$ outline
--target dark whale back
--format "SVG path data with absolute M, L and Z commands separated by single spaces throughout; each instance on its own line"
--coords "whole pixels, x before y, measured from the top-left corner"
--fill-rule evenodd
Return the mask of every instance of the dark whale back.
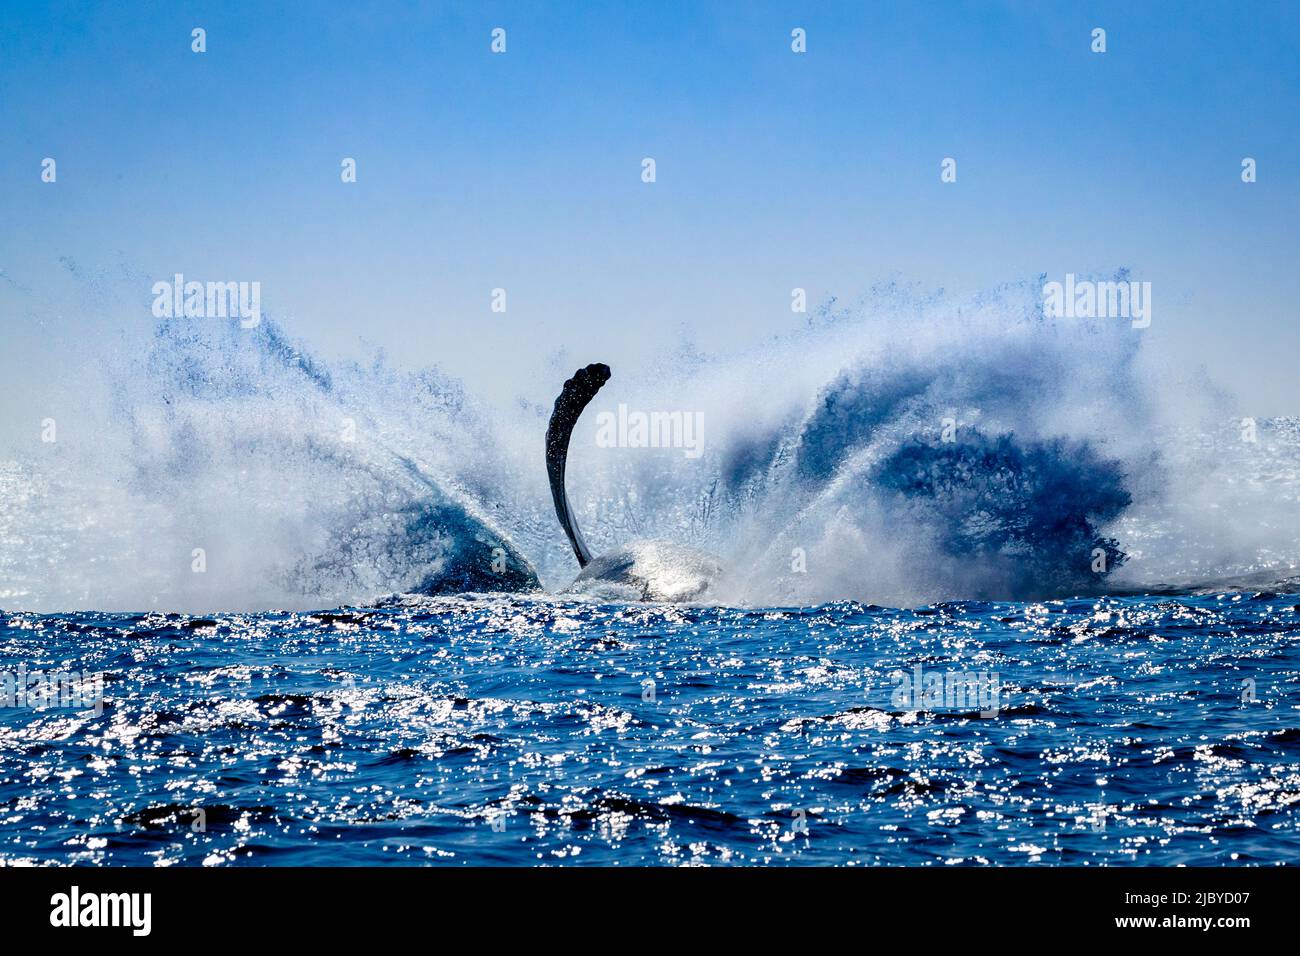
M 580 566 L 585 567 L 591 560 L 591 554 L 582 538 L 568 501 L 565 486 L 566 463 L 571 434 L 581 413 L 611 376 L 611 369 L 603 363 L 593 363 L 579 370 L 565 382 L 560 395 L 556 399 L 546 434 L 546 460 L 549 483 L 557 516 L 569 539 Z

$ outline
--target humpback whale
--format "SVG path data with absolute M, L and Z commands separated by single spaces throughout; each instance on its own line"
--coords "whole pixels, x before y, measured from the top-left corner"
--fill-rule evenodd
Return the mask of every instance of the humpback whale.
M 615 600 L 631 600 L 681 602 L 706 599 L 713 584 L 721 576 L 721 566 L 714 557 L 700 550 L 658 540 L 636 540 L 595 558 L 584 541 L 566 491 L 565 480 L 570 436 L 583 410 L 611 377 L 609 365 L 594 363 L 578 370 L 567 380 L 555 402 L 546 435 L 546 465 L 556 515 L 572 547 L 581 571 L 566 591 Z

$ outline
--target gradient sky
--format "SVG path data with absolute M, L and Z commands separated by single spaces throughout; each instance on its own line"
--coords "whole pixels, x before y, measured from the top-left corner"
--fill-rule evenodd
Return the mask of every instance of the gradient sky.
M 1008 281 L 1128 268 L 1153 284 L 1152 346 L 1207 369 L 1241 397 L 1245 414 L 1300 414 L 1296 282 L 1300 274 L 1300 3 L 823 2 L 485 3 L 7 3 L 0 19 L 0 271 L 10 280 L 0 330 L 31 320 L 11 288 L 42 294 L 71 258 L 86 270 L 141 275 L 139 322 L 150 323 L 148 285 L 180 271 L 190 278 L 260 280 L 264 309 L 315 350 L 337 358 L 381 346 L 401 365 L 441 364 L 484 395 L 508 398 L 515 374 L 563 348 L 577 362 L 635 363 L 681 339 L 708 350 L 758 341 L 791 325 L 790 288 L 805 286 L 811 301 L 855 301 L 877 281 L 895 279 L 972 294 Z M 58 159 L 58 184 L 39 181 L 44 156 Z M 357 159 L 358 183 L 340 183 L 341 158 Z M 939 162 L 957 158 L 958 183 L 940 183 Z M 490 30 L 508 30 L 508 53 L 490 53 Z M 492 288 L 508 289 L 508 313 L 489 311 Z M 1107 29 L 1108 53 L 1090 53 L 1091 29 Z M 791 28 L 807 29 L 808 53 L 790 52 Z M 190 52 L 192 27 L 207 29 L 208 53 Z M 642 157 L 657 159 L 658 182 L 640 182 Z M 1240 161 L 1257 159 L 1259 182 L 1241 183 Z

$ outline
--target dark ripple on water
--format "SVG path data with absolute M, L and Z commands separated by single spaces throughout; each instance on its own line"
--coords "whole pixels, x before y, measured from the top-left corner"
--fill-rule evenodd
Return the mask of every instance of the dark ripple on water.
M 1118 598 L 1025 604 L 961 603 L 900 612 L 856 604 L 757 610 L 607 605 L 502 597 L 395 601 L 381 607 L 306 614 L 161 615 L 0 613 L 0 670 L 92 670 L 105 675 L 104 710 L 0 708 L 0 861 L 7 863 L 335 865 L 340 864 L 1274 864 L 1296 859 L 1300 788 L 1300 718 L 1294 688 L 1300 661 L 1297 597 L 1235 593 L 1200 597 Z M 958 705 L 913 712 L 893 698 L 898 670 L 996 672 L 1001 711 L 987 719 Z

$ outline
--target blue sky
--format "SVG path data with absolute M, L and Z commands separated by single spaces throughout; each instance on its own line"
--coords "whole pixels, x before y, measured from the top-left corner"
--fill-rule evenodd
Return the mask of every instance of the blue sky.
M 260 280 L 264 309 L 325 355 L 349 356 L 378 345 L 404 365 L 440 364 L 485 394 L 507 398 L 516 375 L 562 347 L 575 362 L 635 363 L 677 338 L 710 350 L 760 340 L 791 325 L 790 288 L 806 287 L 812 302 L 853 299 L 889 278 L 968 293 L 1035 276 L 1129 269 L 1154 285 L 1151 345 L 1188 364 L 1203 364 L 1257 415 L 1300 413 L 1295 281 L 1300 240 L 1300 4 L 1292 3 L 307 3 L 7 3 L 0 26 L 0 272 L 39 295 L 70 256 L 89 271 L 126 268 L 141 276 Z M 358 183 L 340 183 L 341 158 L 357 158 Z M 958 183 L 939 182 L 939 161 L 957 159 Z M 507 314 L 489 311 L 492 288 L 508 289 Z M 507 29 L 508 53 L 490 53 L 490 30 Z M 44 156 L 58 159 L 58 183 L 39 181 Z M 790 52 L 791 28 L 806 28 L 808 53 Z M 1258 160 L 1258 183 L 1239 181 L 1244 156 Z M 1090 52 L 1090 30 L 1107 29 L 1108 52 Z M 190 30 L 206 28 L 208 52 L 191 53 Z M 659 181 L 641 183 L 640 161 L 655 157 Z M 147 283 L 141 285 L 140 322 L 149 322 Z M 0 325 L 27 321 L 11 307 Z

